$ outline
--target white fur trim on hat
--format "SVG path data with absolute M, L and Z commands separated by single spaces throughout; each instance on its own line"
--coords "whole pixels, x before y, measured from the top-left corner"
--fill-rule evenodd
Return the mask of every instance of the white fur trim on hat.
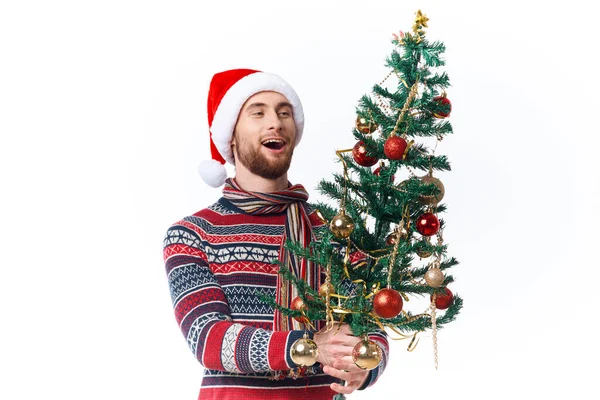
M 253 95 L 262 91 L 274 91 L 284 95 L 293 107 L 294 120 L 296 127 L 296 133 L 295 146 L 299 143 L 302 135 L 304 124 L 304 118 L 302 105 L 298 96 L 292 87 L 280 77 L 271 73 L 257 72 L 248 75 L 237 81 L 226 93 L 223 97 L 215 113 L 210 130 L 212 134 L 212 139 L 221 156 L 228 162 L 232 164 L 235 162 L 231 148 L 231 141 L 236 123 L 243 104 Z
M 216 188 L 222 186 L 225 182 L 227 177 L 227 173 L 224 165 L 217 161 L 212 159 L 201 162 L 198 168 L 198 171 L 204 181 L 210 186 Z

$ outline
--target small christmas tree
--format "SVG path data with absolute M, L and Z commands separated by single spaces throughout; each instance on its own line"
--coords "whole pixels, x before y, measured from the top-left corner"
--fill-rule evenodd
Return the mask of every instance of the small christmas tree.
M 437 70 L 445 64 L 441 57 L 446 47 L 440 42 L 429 42 L 425 36 L 428 18 L 418 10 L 412 32 L 394 34 L 394 50 L 385 61 L 391 72 L 378 84 L 374 85 L 372 96 L 363 96 L 360 100 L 353 134 L 357 142 L 352 149 L 336 151 L 343 167 L 343 173 L 334 174 L 334 182 L 323 180 L 319 185 L 320 192 L 337 201 L 339 209 L 323 203 L 314 205 L 329 228 L 323 231 L 309 249 L 305 249 L 298 243 L 287 243 L 286 247 L 294 253 L 319 264 L 326 270 L 326 280 L 317 292 L 283 266 L 280 272 L 297 286 L 300 298 L 293 310 L 269 302 L 285 314 L 312 321 L 325 320 L 330 328 L 335 320 L 349 323 L 354 334 L 366 339 L 356 347 L 353 357 L 360 368 L 371 369 L 378 364 L 377 354 L 368 352 L 370 344 L 366 333 L 381 329 L 398 337 L 411 339 L 409 350 L 415 346 L 417 333 L 432 329 L 436 369 L 437 365 L 436 330 L 454 319 L 462 307 L 462 299 L 447 288 L 455 280 L 448 270 L 459 263 L 456 259 L 447 257 L 447 245 L 443 241 L 444 220 L 438 217 L 447 207 L 441 202 L 444 196 L 444 185 L 434 175 L 434 171 L 450 171 L 450 164 L 445 155 L 435 154 L 438 145 L 452 130 L 449 118 L 451 105 L 444 90 L 450 85 L 447 74 Z M 404 306 L 411 296 L 426 296 L 430 298 L 429 306 L 422 310 L 407 310 Z M 383 85 L 391 78 L 398 81 L 392 91 Z M 406 178 L 396 183 L 402 171 L 406 171 Z M 426 146 L 426 140 L 435 141 L 435 146 Z

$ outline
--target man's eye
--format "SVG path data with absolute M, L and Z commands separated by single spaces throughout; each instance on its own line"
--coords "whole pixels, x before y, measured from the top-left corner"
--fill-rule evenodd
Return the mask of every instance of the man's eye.
M 262 116 L 263 114 L 263 112 L 261 111 L 259 111 L 252 114 L 253 115 L 257 115 Z
M 284 112 L 280 112 L 279 115 L 284 116 L 290 116 L 290 113 L 286 111 L 282 111 Z

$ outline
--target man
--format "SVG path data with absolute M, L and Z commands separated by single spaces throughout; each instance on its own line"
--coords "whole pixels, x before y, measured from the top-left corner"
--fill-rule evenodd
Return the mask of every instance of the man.
M 308 195 L 301 185 L 291 185 L 286 177 L 293 153 L 303 134 L 304 120 L 301 102 L 292 87 L 278 76 L 254 70 L 238 69 L 216 73 L 211 82 L 208 99 L 208 115 L 210 130 L 212 159 L 202 163 L 199 172 L 208 184 L 215 187 L 224 185 L 223 196 L 215 204 L 175 223 L 168 229 L 164 242 L 164 257 L 176 319 L 194 355 L 205 368 L 199 399 L 230 399 L 244 397 L 248 399 L 330 399 L 337 393 L 348 394 L 372 385 L 382 373 L 387 361 L 387 342 L 383 333 L 374 333 L 369 337 L 381 346 L 384 355 L 380 366 L 370 371 L 363 371 L 352 362 L 351 350 L 361 339 L 353 336 L 347 324 L 312 332 L 300 322 L 285 316 L 262 301 L 261 296 L 271 296 L 280 304 L 290 307 L 297 289 L 283 280 L 274 261 L 288 262 L 293 272 L 317 289 L 322 281 L 321 267 L 290 254 L 282 245 L 289 239 L 302 242 L 306 247 L 320 230 L 327 229 L 307 203 Z M 317 363 L 308 369 L 295 364 L 290 355 L 291 346 L 306 333 L 317 343 L 319 351 Z M 227 179 L 224 162 L 235 164 L 235 179 Z

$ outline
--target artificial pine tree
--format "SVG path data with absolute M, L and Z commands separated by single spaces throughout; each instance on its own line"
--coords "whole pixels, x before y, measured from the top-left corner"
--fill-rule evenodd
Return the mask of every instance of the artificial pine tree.
M 442 202 L 445 187 L 434 175 L 434 171 L 450 171 L 450 164 L 446 156 L 436 153 L 437 146 L 452 130 L 449 118 L 451 105 L 444 90 L 450 86 L 448 75 L 438 68 L 445 65 L 442 58 L 445 48 L 444 43 L 428 41 L 424 33 L 428 19 L 419 9 L 411 32 L 393 36 L 394 49 L 385 62 L 391 72 L 378 84 L 374 85 L 371 96 L 365 95 L 359 101 L 356 124 L 352 132 L 357 142 L 352 149 L 336 151 L 344 172 L 334 174 L 332 182 L 323 179 L 319 185 L 320 192 L 337 201 L 339 208 L 323 203 L 314 204 L 329 227 L 307 250 L 298 243 L 287 243 L 286 247 L 296 254 L 320 264 L 326 271 L 326 279 L 317 293 L 282 265 L 280 272 L 297 286 L 300 296 L 291 310 L 270 302 L 285 314 L 305 321 L 325 320 L 330 328 L 335 320 L 348 323 L 355 335 L 366 338 L 355 349 L 353 356 L 357 365 L 365 369 L 373 369 L 378 363 L 377 346 L 367 339 L 367 333 L 381 328 L 394 337 L 411 339 L 409 349 L 414 348 L 417 333 L 432 329 L 436 369 L 437 365 L 436 330 L 454 320 L 462 306 L 462 299 L 447 288 L 455 280 L 448 270 L 459 263 L 455 258 L 447 256 L 447 245 L 443 241 L 444 220 L 437 217 L 447 209 Z M 301 340 L 294 356 L 301 364 L 310 365 L 317 352 L 309 339 Z M 427 296 L 431 302 L 424 310 L 408 310 L 405 303 L 413 296 Z M 398 82 L 390 90 L 384 85 L 389 78 Z M 434 140 L 436 145 L 428 146 L 425 142 Z M 403 172 L 407 176 L 397 184 Z

